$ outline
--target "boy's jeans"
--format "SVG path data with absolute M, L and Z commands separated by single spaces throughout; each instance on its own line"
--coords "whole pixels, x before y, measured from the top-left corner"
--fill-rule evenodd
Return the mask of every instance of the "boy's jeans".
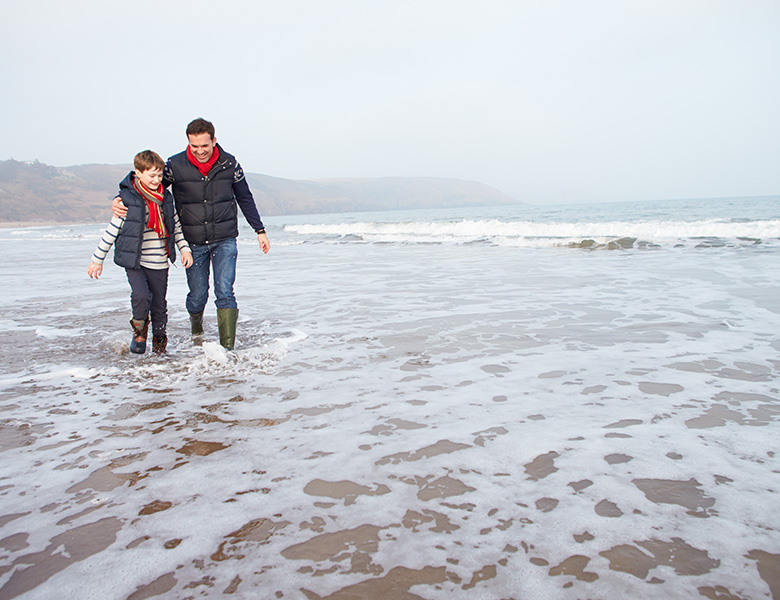
M 131 304 L 133 319 L 143 321 L 151 317 L 153 335 L 157 337 L 165 337 L 167 326 L 167 303 L 166 298 L 168 278 L 168 268 L 162 269 L 149 269 L 144 266 L 137 269 L 126 268 L 127 277 L 131 287 Z
M 209 265 L 213 270 L 215 295 L 217 308 L 237 308 L 233 287 L 236 272 L 237 246 L 235 237 L 218 242 L 200 245 L 190 245 L 193 257 L 193 265 L 186 271 L 189 290 L 186 301 L 186 307 L 189 313 L 196 314 L 203 311 L 207 303 L 209 290 Z

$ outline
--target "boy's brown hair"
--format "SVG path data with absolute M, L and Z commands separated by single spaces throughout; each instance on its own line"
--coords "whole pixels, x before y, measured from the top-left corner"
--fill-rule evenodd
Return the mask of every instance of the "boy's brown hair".
M 215 129 L 212 123 L 202 118 L 197 118 L 189 123 L 186 130 L 186 136 L 195 135 L 199 135 L 207 132 L 213 141 L 215 137 Z
M 165 163 L 159 154 L 150 150 L 144 150 L 135 155 L 134 164 L 135 169 L 141 172 L 156 168 L 163 170 L 165 167 Z

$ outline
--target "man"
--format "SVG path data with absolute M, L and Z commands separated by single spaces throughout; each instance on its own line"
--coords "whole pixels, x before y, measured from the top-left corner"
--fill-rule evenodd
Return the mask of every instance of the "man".
M 169 158 L 164 171 L 163 182 L 164 187 L 171 186 L 183 233 L 192 250 L 193 264 L 187 271 L 188 291 L 186 306 L 190 316 L 192 336 L 200 336 L 203 332 L 203 314 L 208 298 L 210 265 L 213 269 L 219 332 L 221 345 L 230 351 L 234 347 L 238 308 L 233 289 L 236 271 L 238 225 L 237 206 L 255 231 L 261 250 L 268 254 L 270 243 L 243 171 L 235 157 L 227 153 L 217 143 L 213 124 L 199 117 L 188 124 L 186 131 L 189 144 L 186 150 Z M 125 216 L 126 209 L 117 196 L 112 205 L 115 216 Z

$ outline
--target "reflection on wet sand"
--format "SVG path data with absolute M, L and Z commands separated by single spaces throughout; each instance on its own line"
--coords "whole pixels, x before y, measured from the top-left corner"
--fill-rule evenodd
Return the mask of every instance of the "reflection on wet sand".
M 361 598 L 383 598 L 389 600 L 411 600 L 421 597 L 411 593 L 410 588 L 414 586 L 432 586 L 445 582 L 449 575 L 444 567 L 425 567 L 418 569 L 414 569 L 403 567 L 395 567 L 382 576 L 351 585 L 326 596 L 321 596 L 312 591 L 305 588 L 301 590 L 308 600 L 349 600 Z
M 708 498 L 700 488 L 700 483 L 694 479 L 686 481 L 636 479 L 632 482 L 641 490 L 650 501 L 657 503 L 676 504 L 689 509 L 687 514 L 699 517 L 706 517 L 710 514 L 707 509 L 711 508 L 715 503 L 714 498 Z
M 323 496 L 338 499 L 343 499 L 345 506 L 353 504 L 360 495 L 374 496 L 390 493 L 390 489 L 385 485 L 377 485 L 375 490 L 363 485 L 359 485 L 351 481 L 329 482 L 321 480 L 313 480 L 304 487 L 304 493 L 314 496 Z

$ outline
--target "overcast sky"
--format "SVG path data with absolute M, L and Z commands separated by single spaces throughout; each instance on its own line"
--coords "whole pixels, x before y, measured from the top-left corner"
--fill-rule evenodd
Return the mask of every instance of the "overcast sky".
M 149 147 L 166 157 L 185 148 L 185 125 L 198 115 L 215 122 L 218 141 L 239 159 L 246 171 L 293 179 L 342 177 L 431 176 L 477 180 L 529 202 L 635 200 L 780 194 L 780 0 L 305 0 L 243 1 L 161 0 L 146 3 L 103 0 L 27 0 L 4 3 L 0 28 L 3 133 L 0 137 L 0 159 L 37 160 L 58 166 L 92 163 L 129 163 L 136 152 Z

